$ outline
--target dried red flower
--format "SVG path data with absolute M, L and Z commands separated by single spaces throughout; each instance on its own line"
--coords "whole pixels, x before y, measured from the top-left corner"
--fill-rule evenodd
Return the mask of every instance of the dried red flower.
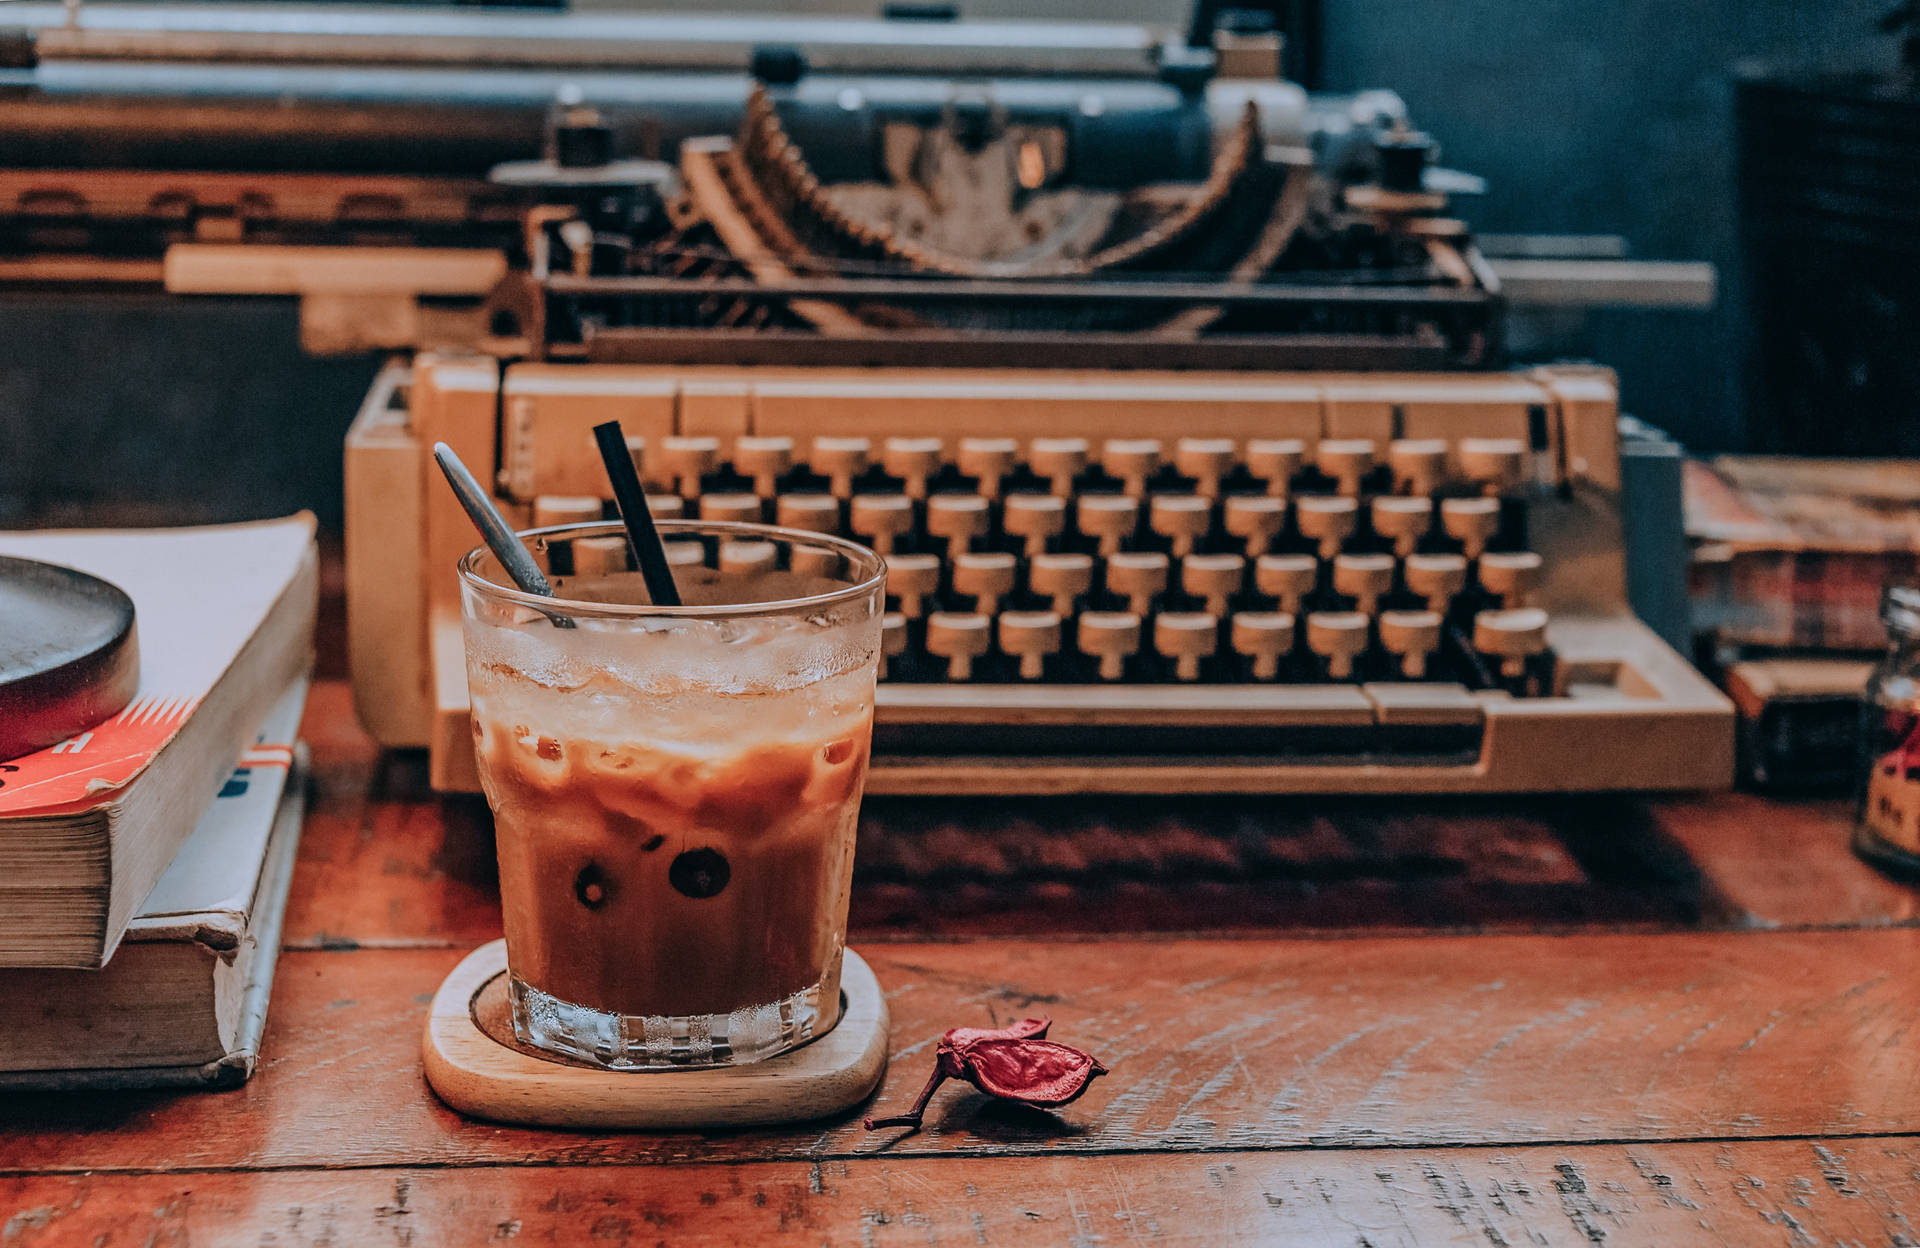
M 1002 1029 L 956 1028 L 947 1032 L 938 1046 L 935 1071 L 906 1114 L 883 1118 L 866 1118 L 863 1125 L 870 1130 L 896 1126 L 919 1127 L 933 1092 L 948 1078 L 960 1078 L 993 1097 L 1042 1108 L 1062 1107 L 1080 1097 L 1094 1078 L 1109 1072 L 1105 1066 L 1086 1052 L 1045 1039 L 1051 1020 L 1029 1018 Z

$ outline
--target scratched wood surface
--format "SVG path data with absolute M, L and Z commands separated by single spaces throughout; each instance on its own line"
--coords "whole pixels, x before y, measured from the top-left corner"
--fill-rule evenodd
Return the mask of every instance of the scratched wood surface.
M 431 1243 L 520 1238 L 567 1242 L 974 1243 L 1896 1243 L 1920 1240 L 1920 1035 L 1909 1034 L 1920 1003 L 1915 892 L 1877 877 L 1845 852 L 1843 806 L 1743 798 L 1436 807 L 1340 802 L 1299 811 L 1239 802 L 1200 809 L 883 806 L 869 822 L 855 936 L 887 988 L 895 1020 L 894 1065 L 877 1103 L 890 1109 L 912 1098 L 945 1027 L 1043 1012 L 1115 1070 L 1059 1116 L 1007 1108 L 959 1087 L 942 1090 L 922 1132 L 869 1135 L 847 1120 L 736 1134 L 602 1135 L 521 1130 L 466 1122 L 434 1101 L 418 1074 L 418 1033 L 433 989 L 464 952 L 500 931 L 485 809 L 431 797 L 408 759 L 380 759 L 354 725 L 343 685 L 317 684 L 304 734 L 315 749 L 315 787 L 260 1072 L 243 1090 L 217 1095 L 18 1096 L 0 1102 L 0 1243 Z M 1183 928 L 1198 935 L 1073 936 L 1100 929 Z M 1162 858 L 1128 864 L 1141 836 L 1164 843 Z
M 892 1067 L 878 1102 L 883 1111 L 904 1105 L 929 1069 L 933 1042 L 945 1028 L 1047 1013 L 1059 1038 L 1093 1051 L 1115 1071 L 1060 1116 L 1011 1111 L 962 1087 L 941 1092 L 922 1133 L 865 1133 L 853 1122 L 716 1136 L 566 1134 L 469 1124 L 435 1103 L 421 1085 L 417 1050 L 427 999 L 460 954 L 452 950 L 365 950 L 284 955 L 260 1076 L 232 1096 L 15 1097 L 0 1105 L 0 1169 L 464 1164 L 490 1162 L 606 1163 L 915 1154 L 1078 1153 L 1812 1136 L 1920 1132 L 1920 976 L 1920 930 L 1795 933 L 1449 937 L 1319 940 L 980 941 L 866 946 L 894 1016 Z
M 1315 1153 L 1229 1151 L 1194 1157 L 999 1158 L 929 1164 L 885 1158 L 616 1170 L 570 1167 L 38 1176 L 0 1177 L 1 1242 L 13 1245 L 277 1245 L 530 1243 L 845 1245 L 1314 1243 L 1396 1248 L 1438 1245 L 1722 1244 L 1802 1248 L 1806 1245 L 1911 1243 L 1917 1235 L 1910 1198 L 1920 1147 L 1910 1140 L 1771 1141 L 1734 1148 L 1715 1143 Z

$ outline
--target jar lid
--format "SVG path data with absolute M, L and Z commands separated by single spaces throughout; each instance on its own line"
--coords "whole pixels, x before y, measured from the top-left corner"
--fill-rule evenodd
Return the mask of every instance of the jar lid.
M 1881 608 L 1881 619 L 1890 632 L 1899 637 L 1920 637 L 1920 586 L 1895 584 L 1887 586 L 1883 592 Z

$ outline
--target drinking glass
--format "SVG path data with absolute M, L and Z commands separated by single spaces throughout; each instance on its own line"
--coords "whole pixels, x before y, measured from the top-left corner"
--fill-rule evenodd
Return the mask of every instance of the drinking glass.
M 526 1045 L 614 1069 L 760 1062 L 824 1033 L 836 1022 L 856 823 L 869 756 L 885 565 L 873 551 L 834 537 L 756 524 L 662 520 L 658 525 L 685 606 L 652 606 L 617 523 L 558 526 L 520 534 L 556 589 L 552 599 L 519 591 L 484 546 L 459 561 L 465 646 L 478 772 L 495 818 L 514 1032 Z

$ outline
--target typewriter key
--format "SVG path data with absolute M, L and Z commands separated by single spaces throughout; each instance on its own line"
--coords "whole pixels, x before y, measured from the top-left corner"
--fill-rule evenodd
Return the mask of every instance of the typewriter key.
M 1519 439 L 1501 438 L 1464 438 L 1459 443 L 1458 454 L 1462 472 L 1470 480 L 1480 485 L 1487 496 L 1494 497 L 1512 491 L 1523 479 L 1527 445 Z
M 1432 519 L 1432 499 L 1423 494 L 1407 496 L 1380 496 L 1373 499 L 1370 506 L 1372 525 L 1376 535 L 1393 541 L 1396 554 L 1403 558 L 1414 553 L 1419 541 L 1430 530 Z
M 1387 611 L 1380 615 L 1378 625 L 1381 644 L 1388 652 L 1400 657 L 1402 673 L 1410 679 L 1420 679 L 1425 676 L 1430 655 L 1438 648 L 1442 619 L 1438 612 L 1428 611 Z
M 1054 612 L 1066 619 L 1072 617 L 1079 597 L 1091 591 L 1093 580 L 1093 559 L 1085 554 L 1042 554 L 1030 560 L 1028 572 L 1028 589 L 1035 594 L 1051 598 Z
M 1122 544 L 1132 538 L 1138 527 L 1138 503 L 1136 499 L 1123 495 L 1082 495 L 1075 501 L 1076 527 L 1083 536 L 1096 540 L 1101 556 L 1111 556 L 1118 552 Z
M 926 648 L 932 655 L 948 659 L 949 680 L 965 681 L 971 678 L 973 660 L 986 654 L 990 648 L 991 619 L 985 614 L 936 612 L 927 617 Z
M 1445 441 L 1437 439 L 1404 439 L 1391 442 L 1388 452 L 1388 462 L 1398 493 L 1411 496 L 1428 496 L 1446 477 L 1448 447 Z
M 1177 443 L 1174 458 L 1175 466 L 1182 475 L 1195 479 L 1197 492 L 1208 499 L 1218 498 L 1221 479 L 1230 473 L 1235 465 L 1236 451 L 1235 443 L 1228 439 L 1181 438 Z
M 1478 579 L 1483 589 L 1501 599 L 1503 607 L 1512 608 L 1525 606 L 1530 595 L 1541 583 L 1543 566 L 1541 556 L 1534 552 L 1490 553 L 1482 554 L 1477 566 Z
M 1285 529 L 1286 503 L 1284 499 L 1266 496 L 1235 495 L 1227 498 L 1224 505 L 1224 522 L 1227 532 L 1243 541 L 1246 555 L 1256 557 L 1265 553 L 1272 542 Z
M 1260 593 L 1276 598 L 1282 612 L 1297 615 L 1303 599 L 1316 587 L 1319 563 L 1310 555 L 1262 555 L 1255 562 L 1255 584 Z
M 1168 583 L 1170 562 L 1164 553 L 1122 553 L 1111 556 L 1106 562 L 1106 590 L 1128 599 L 1131 612 L 1143 618 L 1152 613 L 1155 598 L 1165 590 Z
M 1061 645 L 1062 621 L 1058 614 L 1051 611 L 1037 612 L 1009 612 L 1000 616 L 998 622 L 999 647 L 1002 652 L 1019 660 L 1021 678 L 1031 680 L 1043 678 L 1045 658 L 1058 652 Z
M 1494 498 L 1449 498 L 1441 502 L 1442 525 L 1446 533 L 1462 543 L 1464 554 L 1469 559 L 1477 559 L 1485 549 L 1487 542 L 1498 532 L 1500 521 L 1500 502 Z
M 993 499 L 999 496 L 1004 478 L 1012 473 L 1017 462 L 1018 446 L 1015 440 L 1008 438 L 964 438 L 960 443 L 957 462 L 962 473 L 978 480 L 977 492 L 983 497 Z
M 1298 473 L 1305 454 L 1304 442 L 1296 439 L 1265 439 L 1247 442 L 1246 461 L 1250 474 L 1265 481 L 1268 496 L 1284 499 L 1290 492 L 1292 478 Z
M 1307 638 L 1309 649 L 1327 660 L 1330 677 L 1336 680 L 1346 680 L 1352 678 L 1354 662 L 1368 647 L 1370 618 L 1357 612 L 1320 612 L 1307 615 Z
M 1154 645 L 1159 654 L 1174 659 L 1177 679 L 1190 682 L 1199 680 L 1201 660 L 1215 654 L 1218 641 L 1218 617 L 1207 613 L 1174 612 L 1160 614 L 1154 621 Z
M 1272 680 L 1277 677 L 1280 660 L 1294 645 L 1295 617 L 1290 613 L 1242 612 L 1233 616 L 1230 623 L 1230 641 L 1235 652 L 1252 658 L 1252 675 L 1259 680 Z
M 990 615 L 997 611 L 1003 597 L 1013 591 L 1018 561 L 1011 554 L 991 552 L 961 554 L 954 559 L 951 573 L 952 587 L 955 593 L 975 598 L 975 612 Z
M 1328 439 L 1320 442 L 1316 454 L 1316 465 L 1322 473 L 1337 481 L 1340 494 L 1356 498 L 1360 492 L 1360 484 L 1375 465 L 1375 442 L 1370 439 Z
M 1426 599 L 1430 609 L 1443 615 L 1448 611 L 1452 600 L 1464 587 L 1466 582 L 1466 561 L 1462 556 L 1453 554 L 1422 555 L 1414 554 L 1406 557 L 1403 566 L 1404 580 L 1409 591 Z
M 1099 676 L 1104 680 L 1117 681 L 1123 677 L 1126 659 L 1138 652 L 1141 636 L 1141 618 L 1138 614 L 1119 612 L 1088 612 L 1079 617 L 1076 633 L 1077 646 L 1082 653 L 1099 660 Z
M 1332 559 L 1339 553 L 1343 544 L 1356 529 L 1357 505 L 1353 498 L 1341 496 L 1309 495 L 1295 500 L 1296 520 L 1302 535 L 1319 543 L 1319 554 L 1322 559 Z
M 1164 445 L 1157 439 L 1110 439 L 1102 444 L 1101 465 L 1106 474 L 1122 481 L 1125 495 L 1136 499 L 1144 496 L 1147 481 L 1159 467 Z

